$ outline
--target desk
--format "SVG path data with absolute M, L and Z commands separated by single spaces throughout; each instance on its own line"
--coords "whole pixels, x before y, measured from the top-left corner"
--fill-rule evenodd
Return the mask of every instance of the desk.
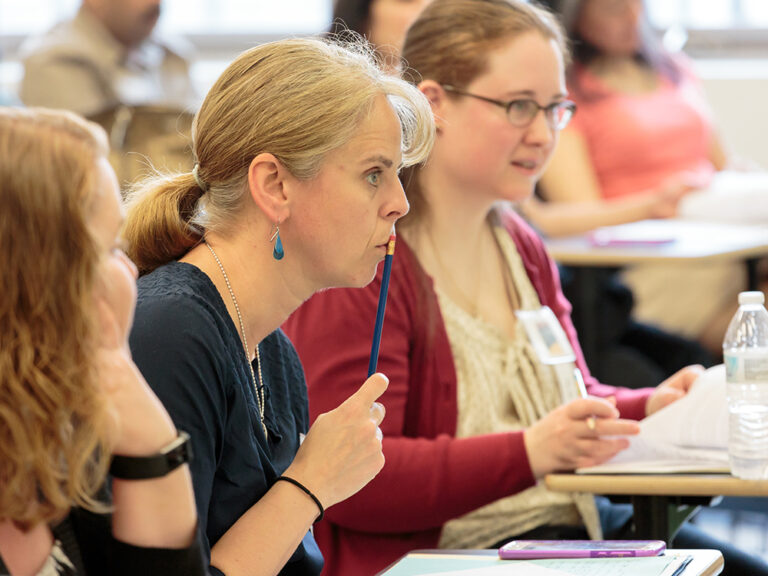
M 749 289 L 757 289 L 759 282 L 757 271 L 757 263 L 760 258 L 768 256 L 768 228 L 764 227 L 708 223 L 679 220 L 649 220 L 603 229 L 623 238 L 672 239 L 669 243 L 627 245 L 595 246 L 586 235 L 544 240 L 551 255 L 558 263 L 577 268 L 574 278 L 574 309 L 573 320 L 579 334 L 583 351 L 588 360 L 596 358 L 597 344 L 595 339 L 598 304 L 598 275 L 600 269 L 619 268 L 640 263 L 705 262 L 744 260 L 747 267 Z
M 637 536 L 641 539 L 661 539 L 669 543 L 676 530 L 670 527 L 670 507 L 697 506 L 709 504 L 713 497 L 728 496 L 768 496 L 768 481 L 754 481 L 742 480 L 725 474 L 629 475 L 554 474 L 546 475 L 545 482 L 548 489 L 557 492 L 583 492 L 596 494 L 628 496 L 633 506 Z
M 511 562 L 498 559 L 497 551 L 493 550 L 422 550 L 412 552 L 382 572 L 377 576 L 390 576 L 421 575 L 430 573 L 425 570 L 421 562 L 418 571 L 406 570 L 406 563 L 413 559 L 434 561 L 434 571 L 456 570 L 487 567 Z M 684 570 L 684 576 L 715 576 L 722 571 L 724 564 L 722 554 L 716 550 L 672 550 L 672 552 L 685 554 L 692 556 L 692 561 Z M 445 560 L 449 558 L 456 561 L 446 568 Z

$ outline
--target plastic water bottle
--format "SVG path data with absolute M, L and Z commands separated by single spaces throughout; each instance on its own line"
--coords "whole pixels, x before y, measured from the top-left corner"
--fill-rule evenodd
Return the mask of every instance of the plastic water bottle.
M 762 292 L 742 292 L 739 296 L 739 308 L 728 328 L 723 345 L 724 358 L 728 391 L 729 423 L 729 437 L 728 448 L 732 475 L 745 479 L 768 479 L 768 313 L 764 306 L 764 296 Z

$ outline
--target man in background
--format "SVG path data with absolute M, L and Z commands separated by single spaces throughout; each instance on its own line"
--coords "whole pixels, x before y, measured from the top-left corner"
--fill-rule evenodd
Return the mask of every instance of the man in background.
M 159 105 L 180 109 L 185 108 L 196 101 L 186 58 L 187 46 L 180 41 L 161 38 L 154 30 L 161 12 L 161 0 L 82 0 L 81 7 L 73 19 L 59 23 L 43 35 L 29 39 L 21 49 L 25 71 L 20 90 L 21 99 L 25 105 L 68 109 L 90 117 L 121 106 Z

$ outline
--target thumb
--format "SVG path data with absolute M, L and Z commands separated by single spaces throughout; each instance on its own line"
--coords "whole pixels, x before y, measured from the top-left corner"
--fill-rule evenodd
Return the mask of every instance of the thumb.
M 685 391 L 675 388 L 665 388 L 661 393 L 661 398 L 666 402 L 670 403 L 676 400 L 685 396 Z
M 388 378 L 384 375 L 380 373 L 376 373 L 367 379 L 359 389 L 359 390 L 349 397 L 345 403 L 353 403 L 362 405 L 367 409 L 385 392 L 388 386 L 389 382 Z

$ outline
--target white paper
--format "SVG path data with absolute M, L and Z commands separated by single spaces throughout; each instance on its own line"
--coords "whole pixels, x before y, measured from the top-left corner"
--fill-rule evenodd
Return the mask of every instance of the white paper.
M 768 224 L 768 172 L 752 171 L 724 171 L 715 174 L 708 188 L 704 190 L 691 193 L 683 198 L 678 206 L 679 218 L 720 223 L 753 224 Z
M 538 560 L 537 563 L 517 560 L 505 561 L 501 564 L 492 566 L 436 573 L 432 572 L 422 574 L 421 576 L 641 576 L 667 576 L 675 573 L 687 557 L 668 554 L 663 556 L 632 558 L 603 558 L 557 559 Z
M 728 430 L 727 389 L 724 365 L 720 364 L 709 369 L 699 376 L 686 396 L 644 419 L 640 424 L 644 436 L 656 442 L 675 446 L 727 450 Z
M 435 573 L 427 573 L 422 576 L 530 576 L 571 576 L 574 572 L 565 572 L 535 565 L 528 562 L 520 561 L 511 561 L 501 565 L 488 567 L 465 569 L 454 571 Z
M 728 472 L 727 442 L 728 428 L 727 394 L 724 365 L 718 365 L 707 370 L 698 378 L 686 396 L 641 421 L 639 435 L 628 437 L 631 446 L 602 465 L 577 470 L 578 473 L 661 473 L 684 472 Z

